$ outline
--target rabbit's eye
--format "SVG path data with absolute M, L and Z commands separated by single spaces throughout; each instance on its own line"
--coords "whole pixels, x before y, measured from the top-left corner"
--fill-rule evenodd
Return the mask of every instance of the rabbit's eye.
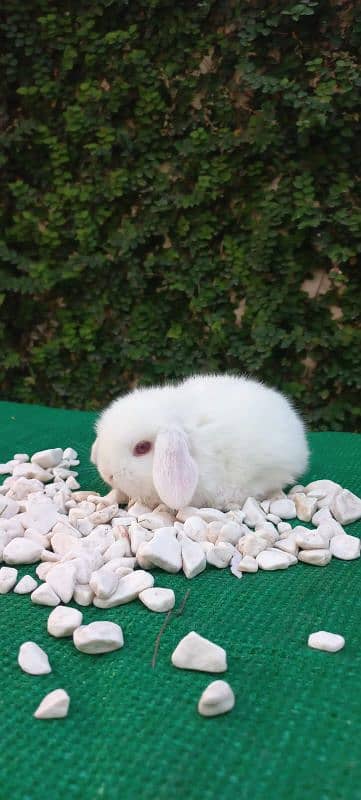
M 141 441 L 136 444 L 133 450 L 133 454 L 137 456 L 143 455 L 148 453 L 150 451 L 151 447 L 151 442 L 147 441 Z

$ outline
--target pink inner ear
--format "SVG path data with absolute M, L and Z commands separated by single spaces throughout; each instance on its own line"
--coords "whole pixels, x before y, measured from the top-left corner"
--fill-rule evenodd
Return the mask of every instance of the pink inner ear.
M 196 488 L 198 480 L 198 468 L 190 454 L 185 435 L 181 430 L 174 428 L 169 428 L 158 433 L 155 441 L 153 467 L 153 480 L 155 488 L 164 503 L 173 509 L 178 509 L 189 504 Z

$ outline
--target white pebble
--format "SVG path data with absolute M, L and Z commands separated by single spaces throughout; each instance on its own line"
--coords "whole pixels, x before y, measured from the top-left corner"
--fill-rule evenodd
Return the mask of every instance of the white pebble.
M 239 568 L 242 572 L 253 573 L 258 572 L 258 564 L 257 559 L 249 555 L 245 555 L 240 561 L 238 565 L 238 570 Z
M 264 550 L 257 555 L 256 559 L 259 567 L 263 570 L 270 571 L 282 569 L 287 569 L 290 563 L 286 552 L 276 550 L 272 548 L 273 549 Z
M 210 672 L 224 672 L 227 668 L 227 662 L 226 651 L 221 647 L 217 645 L 193 631 L 191 631 L 179 642 L 171 657 L 172 664 L 179 668 Z
M 89 582 L 90 587 L 96 596 L 102 599 L 107 599 L 116 591 L 119 581 L 119 577 L 110 568 L 109 570 L 104 566 L 92 573 Z
M 76 628 L 80 626 L 82 623 L 83 616 L 81 612 L 76 609 L 60 605 L 52 610 L 48 617 L 47 628 L 49 634 L 57 638 L 71 636 Z
M 330 652 L 336 652 L 342 649 L 345 644 L 345 640 L 343 636 L 325 631 L 319 631 L 311 634 L 308 638 L 308 645 L 312 648 Z
M 62 449 L 58 448 L 53 448 L 36 452 L 31 458 L 31 462 L 37 464 L 44 469 L 52 468 L 57 466 L 61 461 L 63 457 L 63 453 Z
M 352 560 L 360 557 L 360 550 L 361 542 L 359 538 L 345 533 L 343 534 L 334 536 L 330 542 L 330 548 L 332 555 L 339 559 L 346 560 Z
M 98 621 L 82 626 L 75 629 L 73 635 L 73 641 L 76 648 L 83 653 L 92 654 L 101 654 L 111 652 L 121 648 L 124 643 L 122 630 L 120 626 L 115 623 L 107 621 Z
M 150 541 L 143 544 L 141 550 L 142 556 L 146 558 L 151 565 L 158 567 L 168 572 L 175 573 L 179 571 L 182 567 L 181 547 L 179 542 L 174 534 L 174 528 L 165 527 L 158 530 Z
M 72 598 L 76 581 L 76 567 L 70 562 L 65 562 L 63 563 L 59 563 L 52 567 L 46 578 L 46 582 L 55 592 L 63 603 L 69 603 Z
M 331 480 L 325 479 L 320 479 L 322 480 L 317 480 L 310 483 L 304 488 L 304 492 L 308 495 L 315 497 L 318 499 L 320 499 L 331 496 L 340 491 L 342 487 L 337 483 Z
M 70 461 L 79 459 L 78 458 L 78 454 L 76 450 L 71 447 L 68 447 L 64 449 L 63 454 L 63 459 L 70 460 Z
M 21 463 L 24 463 L 29 461 L 29 455 L 24 453 L 18 453 L 13 456 L 13 460 L 17 461 Z
M 79 605 L 84 606 L 88 606 L 92 604 L 94 596 L 94 592 L 92 590 L 89 585 L 81 585 L 79 584 L 75 586 L 73 596 L 73 600 Z
M 43 583 L 34 590 L 31 594 L 31 601 L 36 604 L 40 605 L 51 606 L 57 606 L 60 602 L 60 598 L 47 583 Z
M 145 589 L 153 587 L 154 583 L 154 577 L 149 573 L 143 570 L 137 570 L 133 572 L 121 578 L 120 578 L 118 586 L 114 593 L 107 599 L 103 599 L 95 597 L 93 602 L 95 607 L 104 608 L 110 608 L 130 602 L 136 599 L 140 593 Z
M 292 526 L 289 523 L 285 522 L 281 521 L 283 522 L 278 523 L 277 527 L 279 534 L 287 534 L 292 530 Z
M 4 549 L 3 554 L 3 559 L 7 564 L 14 565 L 30 564 L 34 563 L 40 559 L 40 556 L 43 549 L 42 545 L 30 539 L 26 539 L 22 537 L 16 537 L 9 542 Z
M 20 647 L 18 655 L 18 663 L 22 670 L 28 674 L 37 675 L 47 674 L 51 672 L 51 668 L 49 662 L 47 654 L 34 642 L 29 641 L 22 644 Z
M 296 509 L 296 513 L 297 517 L 300 521 L 310 522 L 314 513 L 316 512 L 317 506 L 317 498 L 309 496 L 304 493 L 296 493 L 293 497 Z
M 299 551 L 298 556 L 298 560 L 308 564 L 319 566 L 326 566 L 331 560 L 331 554 L 330 550 L 326 549 L 317 549 L 313 550 L 305 550 Z
M 36 580 L 30 575 L 24 575 L 19 581 L 14 588 L 14 592 L 18 594 L 28 594 L 34 591 L 38 585 Z
M 5 594 L 9 592 L 15 586 L 17 579 L 18 572 L 17 569 L 10 567 L 0 567 L 0 594 Z
M 201 517 L 197 516 L 191 516 L 186 519 L 184 526 L 184 533 L 191 539 L 195 541 L 201 541 L 207 539 L 208 528 L 207 524 Z
M 341 492 L 336 493 L 331 504 L 330 509 L 336 520 L 342 524 L 348 524 L 356 521 L 361 518 L 361 498 L 344 488 Z
M 298 555 L 298 545 L 294 534 L 290 533 L 286 538 L 280 539 L 275 543 L 275 547 L 289 554 Z
M 238 548 L 243 556 L 249 555 L 247 556 L 257 557 L 259 553 L 266 549 L 269 544 L 266 539 L 253 533 L 250 533 L 241 538 L 238 544 Z
M 240 571 L 239 565 L 242 560 L 242 559 L 241 555 L 239 551 L 235 549 L 230 562 L 230 568 L 231 574 L 233 574 L 237 579 L 241 579 L 242 577 L 242 571 Z
M 149 610 L 156 612 L 165 612 L 171 610 L 175 604 L 175 598 L 174 591 L 170 589 L 158 587 L 146 589 L 139 593 L 139 599 Z
M 311 550 L 316 549 L 327 549 L 329 544 L 329 537 L 323 535 L 317 530 L 313 531 L 305 528 L 301 528 L 301 526 L 297 526 L 294 530 L 293 535 L 298 546 L 303 550 L 307 549 Z
M 183 536 L 181 543 L 181 549 L 182 563 L 184 574 L 188 579 L 192 579 L 206 568 L 207 561 L 205 553 L 200 545 L 197 541 L 193 541 L 186 536 Z
M 203 692 L 198 703 L 198 711 L 201 715 L 209 717 L 220 715 L 229 711 L 235 706 L 235 696 L 229 684 L 225 681 L 217 680 L 208 685 L 208 686 Z
M 62 689 L 56 689 L 45 696 L 34 713 L 34 717 L 38 719 L 48 719 L 63 718 L 67 716 L 70 702 L 69 695 Z
M 242 511 L 244 514 L 244 520 L 245 524 L 251 526 L 249 527 L 254 527 L 258 524 L 263 524 L 266 518 L 266 514 L 262 510 L 259 504 L 256 499 L 252 497 L 248 497 L 243 506 Z
M 207 563 L 220 569 L 223 569 L 229 565 L 235 550 L 235 548 L 228 542 L 219 541 L 215 544 L 213 548 L 206 553 L 206 557 Z
M 290 499 L 286 498 L 285 499 L 281 499 L 275 500 L 271 503 L 270 510 L 271 513 L 276 515 L 284 520 L 296 518 L 296 509 L 294 501 Z

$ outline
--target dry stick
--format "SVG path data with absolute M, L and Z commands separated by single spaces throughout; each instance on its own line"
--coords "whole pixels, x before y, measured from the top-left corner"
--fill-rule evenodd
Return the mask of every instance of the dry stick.
M 185 594 L 182 601 L 180 608 L 177 610 L 176 615 L 176 616 L 180 616 L 183 613 L 185 605 L 187 601 L 190 594 L 190 589 L 188 589 Z
M 153 653 L 152 662 L 152 668 L 154 669 L 155 667 L 161 638 L 166 628 L 170 621 L 173 612 L 170 610 L 167 614 L 156 639 Z M 186 603 L 190 593 L 190 590 L 187 590 L 184 596 L 180 607 L 176 613 L 176 616 L 180 616 L 183 612 Z
M 170 610 L 167 614 L 161 627 L 155 642 L 154 650 L 152 660 L 152 667 L 154 670 L 155 666 L 161 638 L 170 620 L 171 614 L 172 616 L 172 611 Z

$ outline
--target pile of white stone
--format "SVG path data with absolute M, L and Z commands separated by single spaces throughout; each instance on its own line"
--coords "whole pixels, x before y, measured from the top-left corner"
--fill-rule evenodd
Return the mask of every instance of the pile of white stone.
M 119 506 L 115 490 L 103 497 L 93 491 L 81 490 L 74 469 L 79 463 L 76 451 L 70 447 L 44 450 L 33 455 L 17 454 L 7 463 L 0 465 L 0 474 L 8 474 L 0 488 L 0 559 L 7 565 L 0 568 L 0 595 L 10 591 L 20 594 L 30 594 L 32 603 L 56 607 L 48 619 L 48 632 L 55 636 L 73 636 L 74 646 L 88 653 L 108 652 L 123 645 L 123 635 L 119 625 L 100 621 L 84 627 L 81 612 L 64 606 L 72 601 L 81 606 L 93 605 L 103 609 L 118 606 L 138 598 L 148 609 L 158 612 L 171 611 L 175 602 L 174 591 L 154 585 L 154 577 L 149 570 L 158 567 L 170 573 L 183 572 L 188 579 L 194 578 L 210 565 L 221 569 L 228 568 L 238 578 L 258 570 L 285 569 L 299 562 L 324 567 L 333 557 L 350 561 L 360 556 L 360 539 L 346 533 L 342 526 L 361 518 L 361 499 L 331 480 L 317 480 L 305 486 L 295 485 L 287 495 L 281 491 L 260 502 L 250 496 L 242 506 L 226 510 L 188 507 L 175 511 L 161 504 L 153 509 L 136 499 L 130 501 L 126 510 Z M 219 694 L 221 707 L 234 703 L 233 691 L 223 681 L 217 681 L 205 690 L 206 696 L 200 703 L 200 708 L 214 708 Z M 55 693 L 35 713 L 39 716 L 65 716 L 70 698 Z M 31 641 L 22 645 L 30 659 L 40 660 L 44 671 L 49 671 L 46 654 Z M 28 574 L 18 580 L 18 565 L 35 564 L 38 581 Z M 201 651 L 198 634 L 192 632 L 192 657 Z M 311 529 L 299 524 L 292 528 L 289 519 L 312 524 L 316 527 Z M 19 656 L 19 663 L 24 669 L 24 650 Z M 190 669 L 205 668 L 187 665 Z

